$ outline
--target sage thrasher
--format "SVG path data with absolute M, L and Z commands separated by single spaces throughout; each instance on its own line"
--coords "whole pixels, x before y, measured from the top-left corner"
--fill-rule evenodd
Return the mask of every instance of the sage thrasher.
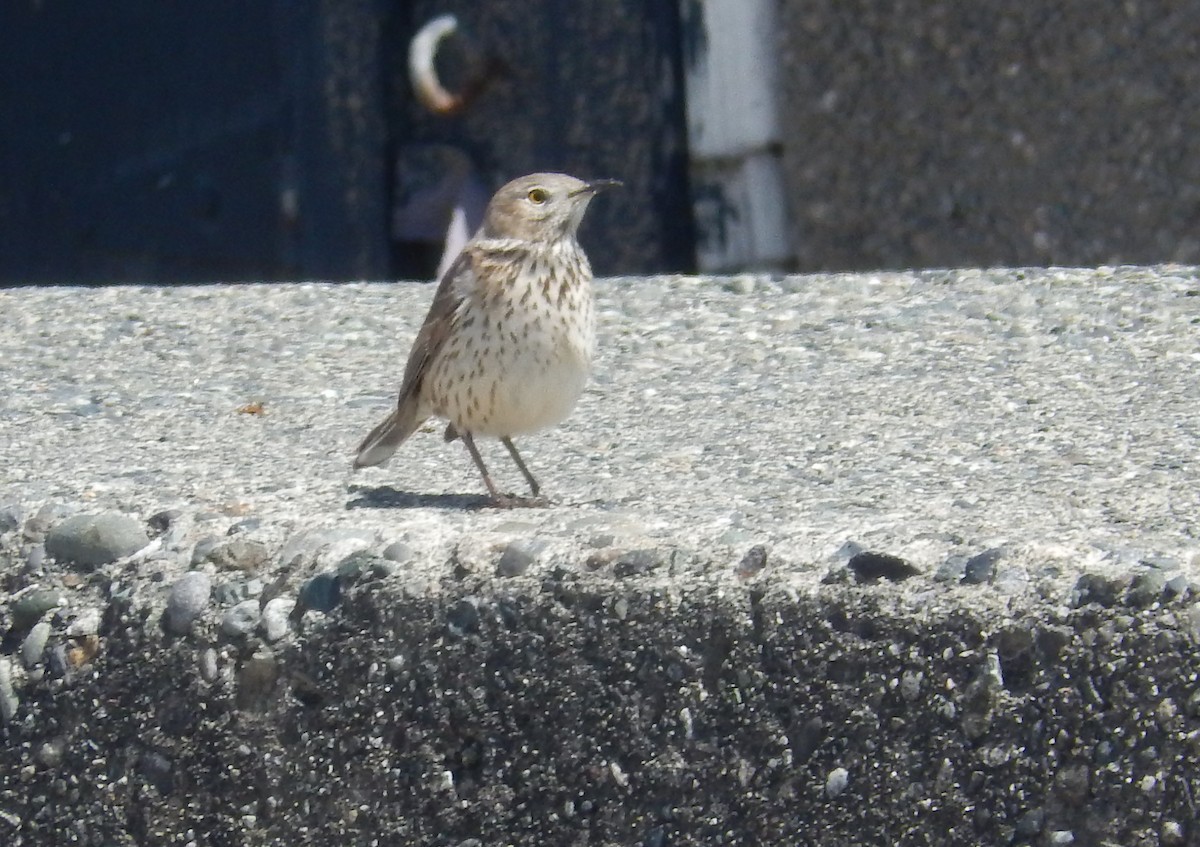
M 540 173 L 517 178 L 498 190 L 488 204 L 482 226 L 443 275 L 408 358 L 396 409 L 370 432 L 359 447 L 354 468 L 383 464 L 428 417 L 447 419 L 446 441 L 461 437 L 494 503 L 501 506 L 541 505 L 539 485 L 515 447 L 511 437 L 553 426 L 569 416 L 586 384 L 595 342 L 591 267 L 575 236 L 591 199 L 598 191 L 620 183 L 610 180 L 586 182 L 564 174 Z M 532 490 L 532 499 L 503 495 L 493 481 L 476 446 L 475 436 L 499 437 Z

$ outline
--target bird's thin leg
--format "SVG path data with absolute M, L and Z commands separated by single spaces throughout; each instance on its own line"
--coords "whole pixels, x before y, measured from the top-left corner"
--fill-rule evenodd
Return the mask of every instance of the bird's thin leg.
M 501 494 L 496 487 L 481 456 L 474 442 L 472 434 L 462 430 L 459 434 L 476 466 L 480 472 L 491 497 L 498 502 L 509 499 Z
M 526 480 L 530 488 L 533 497 L 537 498 L 540 491 L 540 485 L 534 477 L 527 467 L 510 437 L 505 436 L 500 439 L 505 446 Z

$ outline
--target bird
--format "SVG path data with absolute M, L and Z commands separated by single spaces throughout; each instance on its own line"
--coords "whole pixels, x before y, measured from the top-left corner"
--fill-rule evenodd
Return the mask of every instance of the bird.
M 479 472 L 494 506 L 545 506 L 540 486 L 511 439 L 559 424 L 572 412 L 589 378 L 596 340 L 591 265 L 576 236 L 590 201 L 602 191 L 622 184 L 610 179 L 587 181 L 561 173 L 536 173 L 514 179 L 497 190 L 488 203 L 480 227 L 440 278 L 432 303 L 409 353 L 395 409 L 365 437 L 358 448 L 353 468 L 385 465 L 400 445 L 431 417 L 446 420 L 445 441 L 461 439 Z M 492 478 L 475 443 L 476 436 L 500 439 L 530 488 L 531 498 L 502 493 Z

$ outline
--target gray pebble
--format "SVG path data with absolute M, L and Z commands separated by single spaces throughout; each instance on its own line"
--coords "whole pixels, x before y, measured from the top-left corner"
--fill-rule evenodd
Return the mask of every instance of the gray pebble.
M 37 763 L 48 768 L 58 768 L 62 763 L 66 749 L 66 743 L 61 737 L 56 737 L 39 745 L 34 754 L 34 758 Z
M 935 581 L 956 583 L 962 581 L 968 557 L 961 554 L 952 554 L 938 567 L 933 576 Z
M 143 548 L 148 543 L 148 537 L 140 522 L 130 516 L 119 513 L 111 512 L 92 515 L 80 515 L 64 519 L 51 528 L 45 538 L 46 552 L 58 561 L 89 567 L 96 567 L 114 562 Z
M 266 546 L 260 542 L 239 537 L 234 538 L 213 548 L 207 555 L 207 559 L 218 567 L 225 570 L 254 571 L 269 560 L 271 554 Z
M 991 582 L 995 577 L 997 565 L 1003 555 L 1003 549 L 998 547 L 986 550 L 967 559 L 965 563 L 961 580 L 963 584 L 972 585 L 977 585 Z
M 341 594 L 341 581 L 339 575 L 332 573 L 320 573 L 309 580 L 302 586 L 299 596 L 299 604 L 303 609 L 327 613 L 333 610 L 340 602 Z
M 320 564 L 332 566 L 355 553 L 370 549 L 376 542 L 376 536 L 370 531 L 351 529 L 328 529 L 299 533 L 289 538 L 280 552 L 279 559 L 285 565 L 292 565 L 302 562 L 316 562 Z
M 275 597 L 267 602 L 261 612 L 261 620 L 264 636 L 268 642 L 278 641 L 288 633 L 290 613 L 295 605 L 294 601 L 285 597 Z
M 288 575 L 285 573 L 279 575 L 271 582 L 265 585 L 259 597 L 260 605 L 264 605 L 271 600 L 284 594 L 289 585 Z
M 45 613 L 59 606 L 65 602 L 65 598 L 57 591 L 46 589 L 38 589 L 25 594 L 18 599 L 12 606 L 11 611 L 13 629 L 19 632 L 27 629 L 40 619 Z
M 222 543 L 220 539 L 214 536 L 205 536 L 196 542 L 191 557 L 191 564 L 193 567 L 207 561 L 210 554 L 218 545 Z
M 899 686 L 902 697 L 908 702 L 914 702 L 920 695 L 924 677 L 923 671 L 906 670 L 902 673 Z
M 1149 606 L 1162 600 L 1166 584 L 1165 574 L 1158 570 L 1148 570 L 1135 576 L 1132 580 L 1125 597 L 1126 603 L 1131 606 L 1142 608 Z
M 249 596 L 244 583 L 239 581 L 233 582 L 228 581 L 218 584 L 215 588 L 213 594 L 213 601 L 219 606 L 230 606 L 240 602 Z
M 1073 588 L 1074 605 L 1079 606 L 1095 603 L 1104 607 L 1111 607 L 1115 605 L 1119 594 L 1119 583 L 1115 580 L 1095 573 L 1085 573 L 1078 578 Z
M 415 553 L 409 545 L 402 541 L 394 541 L 382 550 L 382 557 L 397 563 L 404 564 L 410 562 L 415 559 Z
M 1054 847 L 1064 847 L 1073 843 L 1075 839 L 1073 832 L 1069 830 L 1057 830 L 1049 834 L 1048 839 L 1048 843 Z
M 244 662 L 238 671 L 237 677 L 238 689 L 236 697 L 237 708 L 245 710 L 260 710 L 266 707 L 279 675 L 278 665 L 272 653 L 264 650 L 256 653 Z
M 365 574 L 370 574 L 374 572 L 377 564 L 391 567 L 391 563 L 371 555 L 365 551 L 361 551 L 352 554 L 336 564 L 335 570 L 331 575 L 353 582 Z
M 1024 839 L 1029 839 L 1041 832 L 1044 826 L 1045 817 L 1045 813 L 1043 809 L 1037 808 L 1026 812 L 1018 818 L 1016 826 L 1016 833 Z
M 662 826 L 655 826 L 650 829 L 642 842 L 643 847 L 665 847 L 668 843 L 668 838 L 666 829 Z
M 766 546 L 760 544 L 750 547 L 742 558 L 737 568 L 737 574 L 744 578 L 756 574 L 765 568 L 768 560 L 768 551 Z
M 540 555 L 548 546 L 548 542 L 540 539 L 517 539 L 508 544 L 497 563 L 496 570 L 498 575 L 508 577 L 515 576 L 525 573 L 538 559 Z
M 17 504 L 0 507 L 0 533 L 10 532 L 17 529 L 21 524 L 23 516 L 23 509 Z
M 840 767 L 834 769 L 828 774 L 825 785 L 825 793 L 827 797 L 832 798 L 839 796 L 848 787 L 849 775 L 847 769 Z
M 614 563 L 613 572 L 615 576 L 623 578 L 645 574 L 657 568 L 663 564 L 665 559 L 663 553 L 655 549 L 637 549 L 620 554 Z
M 153 751 L 145 751 L 138 757 L 138 769 L 140 773 L 147 781 L 155 786 L 161 794 L 168 794 L 173 790 L 174 784 L 173 764 L 170 759 L 160 753 Z
M 1191 587 L 1188 578 L 1184 575 L 1180 574 L 1167 581 L 1164 586 L 1164 599 L 1186 598 L 1191 592 Z
M 25 567 L 28 572 L 40 571 L 44 563 L 45 555 L 45 546 L 39 542 L 30 546 L 26 555 L 26 562 Z
M 147 523 L 153 533 L 157 535 L 161 535 L 167 531 L 183 514 L 181 510 L 177 509 L 168 509 L 156 513 L 147 520 Z
M 182 552 L 191 543 L 192 533 L 192 524 L 188 521 L 182 519 L 172 524 L 165 533 L 160 536 L 162 549 L 177 553 Z
M 210 683 L 215 682 L 219 675 L 218 658 L 216 650 L 212 646 L 201 651 L 198 658 L 198 665 L 201 676 L 205 681 Z
M 16 714 L 19 703 L 13 684 L 11 664 L 6 657 L 0 657 L 0 718 L 6 724 L 12 721 Z
M 72 510 L 61 504 L 48 503 L 43 506 L 32 516 L 26 522 L 23 533 L 26 540 L 39 542 L 43 540 L 50 527 L 56 522 L 70 514 Z
M 21 644 L 21 655 L 22 661 L 26 668 L 32 668 L 42 663 L 45 650 L 52 628 L 50 623 L 46 621 L 40 621 L 31 628 Z
M 183 635 L 189 632 L 193 622 L 204 610 L 208 605 L 212 589 L 211 580 L 207 574 L 197 571 L 190 571 L 179 578 L 171 587 L 163 620 L 164 626 L 169 633 L 176 635 Z
M 1186 843 L 1185 832 L 1182 825 L 1176 821 L 1168 819 L 1163 821 L 1160 831 L 1160 843 L 1166 847 L 1175 847 L 1175 845 L 1182 845 Z
M 363 577 L 376 579 L 389 577 L 397 572 L 399 565 L 380 556 L 375 556 L 363 552 L 354 554 L 338 564 L 336 568 L 336 573 L 343 581 L 343 585 Z
M 257 518 L 246 518 L 228 527 L 227 536 L 232 536 L 244 533 L 252 532 L 261 527 L 262 523 L 261 519 Z
M 997 568 L 995 576 L 991 579 L 991 585 L 997 589 L 1007 593 L 1014 594 L 1028 587 L 1030 583 L 1029 573 L 1023 568 L 1017 567 Z
M 88 607 L 80 610 L 74 615 L 74 619 L 67 625 L 66 634 L 70 637 L 80 637 L 94 635 L 99 632 L 102 616 L 101 609 L 93 607 Z
M 867 551 L 853 555 L 847 563 L 847 567 L 854 575 L 858 583 L 874 583 L 882 579 L 894 582 L 899 582 L 919 574 L 919 570 L 902 558 L 891 554 Z
M 220 624 L 220 631 L 229 638 L 239 638 L 244 637 L 252 633 L 259 623 L 262 616 L 258 601 L 252 599 L 241 601 L 226 611 L 222 617 Z
M 473 596 L 458 600 L 447 612 L 447 625 L 452 633 L 460 637 L 468 633 L 474 632 L 478 629 L 480 621 L 479 603 Z
M 67 651 L 65 646 L 61 643 L 52 643 L 45 654 L 46 662 L 46 671 L 54 678 L 64 678 L 70 670 L 70 664 L 67 658 Z

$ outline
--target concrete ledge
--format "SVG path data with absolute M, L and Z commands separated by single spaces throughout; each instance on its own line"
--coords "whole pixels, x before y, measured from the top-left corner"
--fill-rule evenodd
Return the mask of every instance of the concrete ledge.
M 0 344 L 12 386 L 0 406 L 0 585 L 1 831 L 5 844 L 1000 844 L 1192 844 L 1200 758 L 1197 568 L 1196 269 L 1175 267 L 770 278 L 612 280 L 601 285 L 605 344 L 593 389 L 567 426 L 530 440 L 527 454 L 558 506 L 513 514 L 481 509 L 468 460 L 434 435 L 418 436 L 396 467 L 350 478 L 347 450 L 384 407 L 430 288 L 402 285 L 0 291 Z

